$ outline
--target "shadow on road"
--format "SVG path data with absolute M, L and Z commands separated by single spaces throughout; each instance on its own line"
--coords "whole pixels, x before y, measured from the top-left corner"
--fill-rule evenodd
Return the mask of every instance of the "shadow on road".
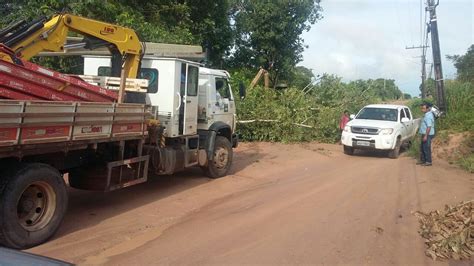
M 199 186 L 213 181 L 213 179 L 207 178 L 197 166 L 196 168 L 189 169 L 171 176 L 151 176 L 146 183 L 107 193 L 103 192 L 87 191 L 69 188 L 69 204 L 68 211 L 63 222 L 54 238 L 58 238 L 69 234 L 95 225 L 105 220 L 156 201 Z M 237 173 L 256 161 L 263 156 L 255 149 L 248 149 L 246 150 L 237 150 L 234 154 L 234 162 L 229 173 L 231 175 Z
M 388 158 L 388 155 L 389 151 L 377 150 L 366 150 L 356 149 L 353 155 L 354 156 L 364 157 L 383 158 Z M 400 156 L 403 156 L 407 154 L 407 149 L 403 147 L 402 147 L 400 151 Z

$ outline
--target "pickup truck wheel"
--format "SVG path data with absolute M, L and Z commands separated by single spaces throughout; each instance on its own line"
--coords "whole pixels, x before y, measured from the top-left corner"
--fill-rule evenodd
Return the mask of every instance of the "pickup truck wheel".
M 215 142 L 213 158 L 208 163 L 207 167 L 203 168 L 206 175 L 211 178 L 218 178 L 222 177 L 226 175 L 230 169 L 232 163 L 233 153 L 232 146 L 228 139 L 222 136 L 217 136 Z
M 353 155 L 354 153 L 354 148 L 349 146 L 344 145 L 343 148 L 344 154 L 349 155 Z
M 38 245 L 48 240 L 57 231 L 67 209 L 68 197 L 65 183 L 61 175 L 56 169 L 44 164 L 35 163 L 31 164 L 23 165 L 6 178 L 8 180 L 0 197 L 0 244 L 4 245 L 11 248 L 24 249 Z
M 401 142 L 400 138 L 397 138 L 397 141 L 394 149 L 389 151 L 388 157 L 392 159 L 397 159 L 399 157 L 401 146 Z

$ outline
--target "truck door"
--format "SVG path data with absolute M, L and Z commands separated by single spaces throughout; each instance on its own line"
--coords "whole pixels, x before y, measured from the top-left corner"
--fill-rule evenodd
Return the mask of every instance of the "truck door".
M 234 126 L 234 116 L 235 108 L 234 101 L 229 84 L 227 78 L 223 77 L 218 77 L 214 77 L 215 87 L 215 101 L 213 109 L 214 117 L 214 121 L 219 121 L 223 122 L 227 124 L 233 128 Z
M 182 64 L 181 73 L 182 80 L 181 85 L 182 105 L 183 107 L 180 111 L 183 115 L 180 120 L 182 127 L 180 127 L 180 134 L 185 135 L 190 135 L 197 134 L 197 126 L 198 104 L 198 85 L 199 71 L 198 67 L 184 63 Z
M 405 140 L 407 137 L 409 133 L 408 130 L 408 123 L 406 122 L 402 122 L 402 119 L 407 117 L 403 108 L 399 110 L 399 120 L 402 125 L 402 127 L 401 132 L 400 132 L 402 136 L 402 140 Z
M 408 108 L 404 108 L 405 113 L 407 117 L 410 120 L 408 128 L 408 136 L 411 137 L 415 136 L 417 132 L 417 125 L 416 125 L 411 113 L 411 112 Z

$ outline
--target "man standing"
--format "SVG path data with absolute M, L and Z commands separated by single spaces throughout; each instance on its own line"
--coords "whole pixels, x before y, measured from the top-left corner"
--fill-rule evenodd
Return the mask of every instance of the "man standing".
M 434 114 L 430 111 L 431 104 L 425 102 L 421 104 L 421 111 L 425 114 L 421 122 L 419 133 L 421 136 L 420 160 L 417 164 L 424 166 L 432 166 L 431 145 L 431 141 L 435 134 L 435 119 Z

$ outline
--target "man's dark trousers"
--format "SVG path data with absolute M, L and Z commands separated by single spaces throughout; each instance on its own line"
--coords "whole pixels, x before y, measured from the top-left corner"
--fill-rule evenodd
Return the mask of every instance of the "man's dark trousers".
M 423 141 L 423 135 L 421 138 L 420 157 L 420 161 L 426 163 L 432 163 L 431 146 L 432 139 L 433 137 L 432 135 L 428 135 L 426 141 Z

